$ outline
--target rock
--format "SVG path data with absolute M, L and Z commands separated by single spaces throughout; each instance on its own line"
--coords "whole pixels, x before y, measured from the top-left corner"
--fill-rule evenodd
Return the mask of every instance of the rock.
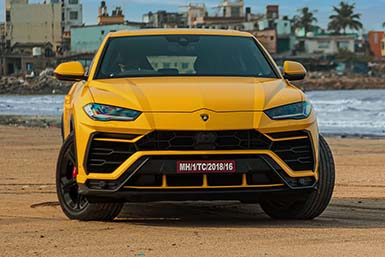
M 31 127 L 39 127 L 43 128 L 52 127 L 61 127 L 61 122 L 60 117 L 56 117 L 32 116 L 10 115 L 0 115 L 0 125 L 16 126 Z
M 2 77 L 0 80 L 0 94 L 53 94 L 51 93 L 60 94 L 66 94 L 72 86 L 72 82 L 59 82 L 55 77 L 44 75 L 46 76 L 40 76 L 35 78 L 31 80 L 24 80 L 20 78 L 10 76 L 8 77 Z
M 380 77 L 364 77 L 360 76 L 352 77 L 342 77 L 334 76 L 326 77 L 321 79 L 315 78 L 312 76 L 302 81 L 292 82 L 297 86 L 307 91 L 310 90 L 328 90 L 359 89 L 385 89 L 385 79 Z

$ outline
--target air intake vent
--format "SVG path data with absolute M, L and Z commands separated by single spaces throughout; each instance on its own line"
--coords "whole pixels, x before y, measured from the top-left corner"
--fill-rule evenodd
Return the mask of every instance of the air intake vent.
M 112 172 L 126 160 L 130 156 L 135 152 L 135 148 L 134 144 L 120 142 L 102 141 L 95 140 L 96 138 L 95 136 L 89 146 L 86 165 L 88 173 L 108 173 Z
M 309 138 L 304 139 L 293 140 L 274 142 L 272 150 L 293 170 L 297 171 L 302 170 L 314 170 L 314 159 L 312 146 Z

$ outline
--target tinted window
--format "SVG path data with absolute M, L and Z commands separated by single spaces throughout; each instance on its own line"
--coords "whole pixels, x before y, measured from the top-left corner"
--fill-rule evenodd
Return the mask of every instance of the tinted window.
M 110 38 L 107 44 L 96 75 L 97 79 L 107 78 L 128 77 L 161 76 L 239 76 L 276 78 L 277 77 L 270 65 L 255 42 L 253 38 L 245 37 L 221 36 L 193 35 L 162 35 L 158 36 L 142 36 Z
M 78 12 L 74 11 L 71 11 L 70 14 L 70 18 L 71 20 L 75 20 L 78 19 Z

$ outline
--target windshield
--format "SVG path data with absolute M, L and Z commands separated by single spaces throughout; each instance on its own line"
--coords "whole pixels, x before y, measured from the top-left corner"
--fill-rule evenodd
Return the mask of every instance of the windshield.
M 172 76 L 229 76 L 256 77 L 277 78 L 276 74 L 259 47 L 257 45 L 253 38 L 249 37 L 223 36 L 201 35 L 158 35 L 154 36 L 133 36 L 110 38 L 105 49 L 96 74 L 96 79 L 131 77 Z

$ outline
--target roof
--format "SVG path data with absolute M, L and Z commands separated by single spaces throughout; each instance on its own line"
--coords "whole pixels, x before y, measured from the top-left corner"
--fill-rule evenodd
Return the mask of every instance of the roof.
M 37 43 L 29 42 L 24 42 L 26 43 L 21 42 L 17 42 L 12 45 L 12 48 L 21 48 L 25 47 L 25 48 L 42 47 L 53 46 L 52 43 L 48 42 L 35 42 Z
M 253 37 L 250 33 L 232 30 L 221 30 L 199 29 L 142 29 L 140 30 L 126 30 L 108 33 L 108 37 L 112 37 L 135 36 L 158 35 L 215 35 L 232 36 Z
M 321 41 L 328 40 L 354 40 L 357 38 L 353 35 L 318 35 L 316 36 L 304 38 L 306 40 L 317 40 Z

